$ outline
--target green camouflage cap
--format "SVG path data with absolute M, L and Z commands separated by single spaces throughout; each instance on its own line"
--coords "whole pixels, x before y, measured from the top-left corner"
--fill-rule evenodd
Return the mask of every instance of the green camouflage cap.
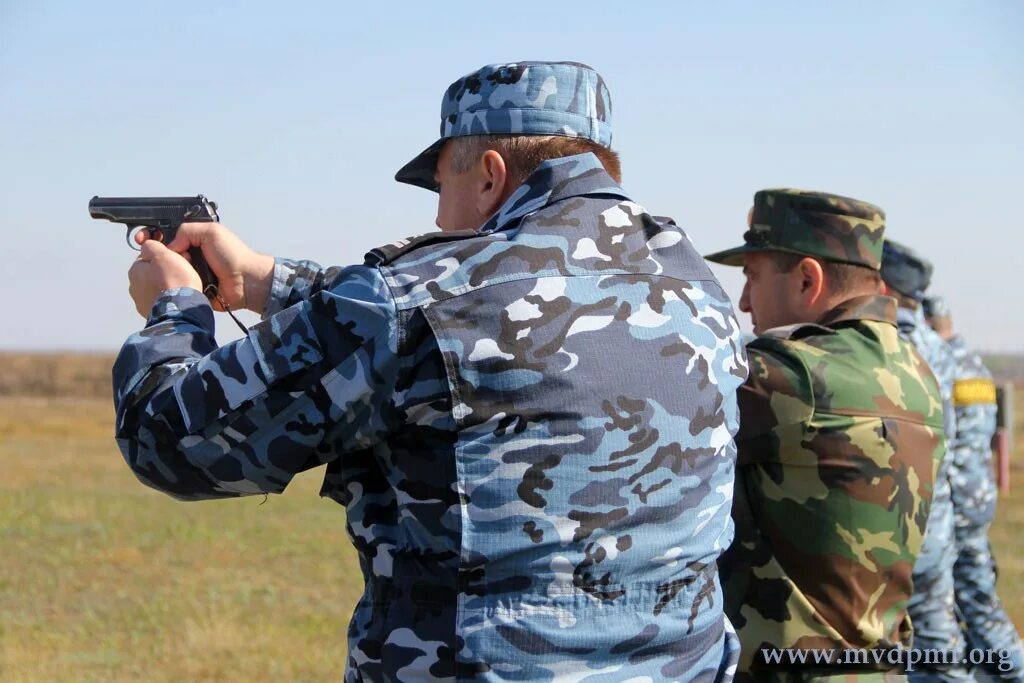
M 885 218 L 882 209 L 867 202 L 828 193 L 789 189 L 765 189 L 755 194 L 749 229 L 744 235 L 745 245 L 704 256 L 707 260 L 733 266 L 743 265 L 745 254 L 768 251 L 780 251 L 807 255 L 830 261 L 859 265 L 878 270 L 881 264 Z

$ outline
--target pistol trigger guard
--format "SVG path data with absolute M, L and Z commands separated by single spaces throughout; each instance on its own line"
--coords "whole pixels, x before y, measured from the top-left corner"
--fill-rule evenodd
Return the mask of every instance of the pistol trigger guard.
M 136 251 L 141 251 L 141 246 L 136 243 L 133 238 L 136 230 L 143 227 L 138 225 L 128 225 L 126 235 L 126 242 L 130 248 Z

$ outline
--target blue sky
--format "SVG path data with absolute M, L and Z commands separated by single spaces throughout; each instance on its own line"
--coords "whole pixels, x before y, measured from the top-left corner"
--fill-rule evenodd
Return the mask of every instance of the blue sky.
M 500 10 L 481 2 L 418 3 L 64 2 L 0 1 L 0 228 L 4 269 L 0 290 L 6 324 L 0 327 L 0 349 L 115 349 L 141 323 L 127 295 L 126 271 L 133 258 L 115 224 L 89 220 L 86 205 L 90 196 L 204 194 L 219 202 L 223 221 L 261 251 L 333 264 L 357 262 L 375 245 L 434 229 L 434 194 L 393 182 L 394 171 L 437 136 L 440 95 L 452 80 L 487 63 L 529 59 L 570 59 L 595 65 L 612 89 L 614 146 L 623 155 L 624 187 L 653 213 L 674 216 L 704 253 L 739 243 L 754 190 L 786 186 L 837 192 L 877 203 L 888 212 L 888 235 L 925 253 L 937 265 L 933 288 L 949 297 L 958 326 L 974 345 L 991 350 L 1024 351 L 1024 319 L 1019 299 L 1024 247 L 1021 204 L 1024 180 L 1024 4 L 1013 0 L 980 2 L 513 3 Z M 738 298 L 742 281 L 735 269 L 715 268 L 732 297 Z M 237 336 L 225 317 L 218 322 L 222 341 Z

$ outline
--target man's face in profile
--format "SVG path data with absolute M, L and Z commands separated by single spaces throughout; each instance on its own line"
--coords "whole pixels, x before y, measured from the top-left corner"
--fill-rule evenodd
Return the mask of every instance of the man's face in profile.
M 478 170 L 475 166 L 464 173 L 455 173 L 453 161 L 452 141 L 450 140 L 443 145 L 438 158 L 435 174 L 435 179 L 439 185 L 437 217 L 435 223 L 442 231 L 477 230 L 488 217 L 481 216 L 478 210 L 479 198 L 478 187 L 480 183 Z
M 758 335 L 776 327 L 803 322 L 812 322 L 811 316 L 800 308 L 800 274 L 798 269 L 788 272 L 781 271 L 772 252 L 746 254 L 743 270 L 746 280 L 739 303 L 739 309 L 750 314 L 754 331 Z

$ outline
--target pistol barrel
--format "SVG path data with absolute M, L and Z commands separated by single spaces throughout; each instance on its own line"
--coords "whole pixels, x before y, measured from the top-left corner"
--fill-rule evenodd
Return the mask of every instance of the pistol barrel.
M 89 211 L 92 218 L 139 225 L 146 225 L 160 222 L 177 223 L 191 221 L 218 221 L 216 204 L 202 195 L 178 197 L 93 197 L 89 203 Z

